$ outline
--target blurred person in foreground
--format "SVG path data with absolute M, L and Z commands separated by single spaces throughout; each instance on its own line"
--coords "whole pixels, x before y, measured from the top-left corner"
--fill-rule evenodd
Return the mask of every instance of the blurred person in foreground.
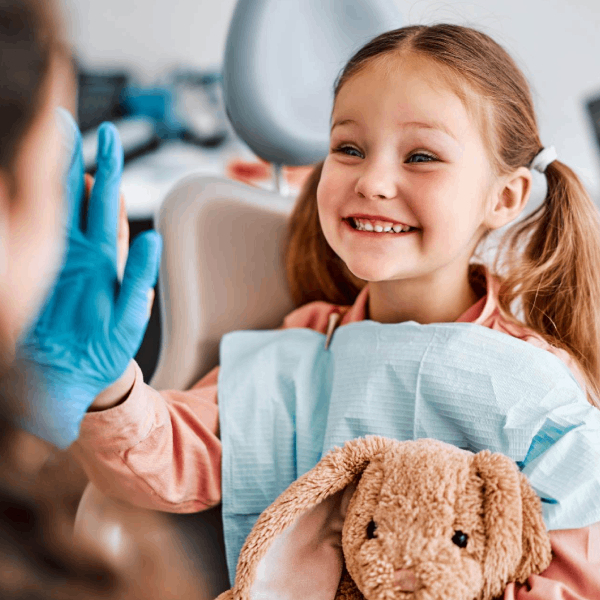
M 118 194 L 118 181 L 103 179 L 101 166 L 96 180 L 84 180 L 80 149 L 62 107 L 75 108 L 75 83 L 70 51 L 62 32 L 60 18 L 53 0 L 0 0 L 0 49 L 3 63 L 0 73 L 0 485 L 0 597 L 4 599 L 147 598 L 203 597 L 192 566 L 168 523 L 155 513 L 130 513 L 140 537 L 139 552 L 131 552 L 118 566 L 96 549 L 76 545 L 72 537 L 72 516 L 65 506 L 62 484 L 48 480 L 40 484 L 38 474 L 54 447 L 16 426 L 36 397 L 33 378 L 17 350 L 28 329 L 36 326 L 49 298 L 57 298 L 52 289 L 58 274 L 72 258 L 71 232 L 76 221 L 88 219 L 88 230 L 99 213 L 88 211 L 95 188 L 102 203 L 110 186 Z M 122 200 L 120 214 L 114 218 L 113 252 L 122 269 L 128 253 L 128 230 Z M 149 242 L 156 255 L 155 270 L 160 250 L 155 239 Z

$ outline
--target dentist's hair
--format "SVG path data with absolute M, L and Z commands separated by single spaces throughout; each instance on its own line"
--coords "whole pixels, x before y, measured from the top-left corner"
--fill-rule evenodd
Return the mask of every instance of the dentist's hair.
M 2 68 L 0 72 L 0 169 L 4 174 L 12 187 L 13 197 L 16 192 L 17 183 L 13 175 L 16 158 L 19 154 L 21 143 L 44 105 L 50 80 L 51 63 L 55 55 L 66 52 L 59 21 L 54 10 L 54 0 L 0 0 L 0 54 L 2 58 Z
M 96 556 L 88 549 L 75 546 L 70 531 L 71 522 L 66 516 L 67 511 L 53 511 L 55 498 L 63 496 L 52 486 L 51 493 L 37 486 L 30 472 L 23 472 L 17 459 L 24 453 L 23 436 L 15 430 L 10 412 L 11 400 L 2 391 L 0 395 L 0 563 L 0 597 L 5 600 L 27 599 L 38 600 L 53 598 L 63 600 L 86 597 L 92 599 L 116 597 L 122 588 L 119 577 L 112 572 L 104 558 Z M 19 191 L 14 169 L 23 141 L 44 105 L 51 76 L 51 63 L 54 51 L 62 44 L 58 18 L 53 9 L 54 0 L 0 0 L 0 54 L 2 58 L 0 73 L 0 169 L 11 189 L 10 202 L 19 203 Z M 0 374 L 5 375 L 7 357 L 13 355 L 5 349 L 6 340 L 0 339 Z M 22 382 L 22 375 L 16 370 L 17 379 Z
M 585 377 L 591 401 L 600 408 L 600 223 L 598 212 L 578 177 L 568 166 L 555 159 L 546 169 L 547 193 L 543 203 L 530 215 L 510 228 L 497 255 L 495 270 L 500 277 L 499 306 L 503 314 L 515 322 L 520 314 L 522 322 L 553 345 L 569 352 L 579 365 Z M 392 66 L 395 58 L 411 56 L 429 59 L 438 69 L 441 78 L 461 99 L 466 109 L 479 125 L 495 173 L 500 176 L 529 165 L 542 148 L 530 90 L 526 79 L 510 55 L 489 36 L 473 29 L 456 25 L 442 24 L 430 26 L 410 26 L 384 33 L 368 43 L 352 57 L 338 78 L 334 90 L 335 99 L 347 81 L 375 61 L 386 61 Z M 322 164 L 318 165 L 299 197 L 292 216 L 287 261 L 288 278 L 294 299 L 299 305 L 311 300 L 352 303 L 361 286 L 327 244 L 320 226 L 316 203 L 316 192 Z

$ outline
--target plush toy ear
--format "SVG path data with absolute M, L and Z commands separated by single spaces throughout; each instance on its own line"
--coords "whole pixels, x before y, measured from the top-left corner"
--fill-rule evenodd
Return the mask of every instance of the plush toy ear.
M 237 600 L 334 600 L 343 568 L 343 558 L 341 546 L 341 534 L 347 507 L 358 479 L 371 460 L 383 452 L 392 442 L 383 438 L 372 436 L 362 439 L 353 440 L 327 454 L 313 469 L 301 477 L 277 498 L 274 503 L 263 512 L 246 540 L 239 557 L 233 596 Z
M 483 514 L 487 543 L 484 565 L 484 587 L 483 600 L 501 595 L 507 583 L 511 581 L 524 582 L 530 575 L 542 572 L 551 562 L 551 549 L 550 540 L 543 520 L 541 502 L 526 478 L 511 459 L 501 454 L 484 450 L 474 456 L 473 465 L 476 474 L 482 480 Z
M 522 583 L 532 574 L 539 574 L 548 567 L 552 558 L 552 553 L 550 539 L 543 518 L 541 502 L 538 496 L 532 488 L 525 475 L 519 473 L 521 488 L 522 510 L 523 515 L 522 538 L 522 556 L 513 576 L 515 581 Z
M 504 455 L 484 450 L 473 456 L 474 474 L 481 480 L 482 500 L 482 511 L 486 540 L 486 548 L 483 560 L 483 584 L 482 600 L 487 600 L 501 595 L 506 585 L 512 578 L 523 556 L 523 514 L 521 496 L 521 480 L 517 465 Z

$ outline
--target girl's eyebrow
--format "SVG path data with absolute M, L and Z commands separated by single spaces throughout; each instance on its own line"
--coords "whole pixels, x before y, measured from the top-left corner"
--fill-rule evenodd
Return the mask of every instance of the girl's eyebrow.
M 358 124 L 352 119 L 342 119 L 344 120 L 339 120 L 334 122 L 330 130 L 330 133 L 335 127 L 349 124 Z
M 444 123 L 437 121 L 426 123 L 428 122 L 418 122 L 401 123 L 400 127 L 413 127 L 425 129 L 433 129 L 438 130 L 452 138 L 456 141 L 458 141 L 456 137 L 453 133 Z M 358 124 L 354 119 L 343 119 L 334 122 L 331 128 L 330 133 L 335 127 L 349 124 Z
M 456 141 L 458 141 L 456 137 L 452 131 L 443 123 L 438 121 L 437 121 L 427 123 L 425 122 L 412 122 L 404 123 L 400 126 L 407 127 L 413 127 L 427 129 L 433 129 L 438 130 L 454 139 Z

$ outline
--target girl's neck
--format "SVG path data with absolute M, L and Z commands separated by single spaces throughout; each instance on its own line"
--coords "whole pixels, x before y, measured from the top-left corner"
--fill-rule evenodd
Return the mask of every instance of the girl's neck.
M 382 323 L 398 323 L 408 321 L 415 321 L 422 324 L 449 322 L 454 322 L 479 299 L 469 283 L 468 265 L 466 265 L 463 272 L 447 271 L 439 272 L 425 278 L 376 282 L 369 282 L 368 319 Z

